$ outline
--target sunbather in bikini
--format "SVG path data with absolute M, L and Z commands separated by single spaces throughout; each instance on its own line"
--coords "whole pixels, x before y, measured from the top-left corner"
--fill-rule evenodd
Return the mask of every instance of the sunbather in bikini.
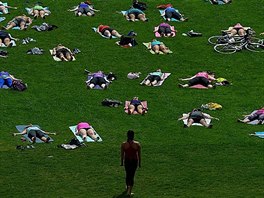
M 247 123 L 251 122 L 255 120 L 259 121 L 258 122 L 258 124 L 262 124 L 262 123 L 264 120 L 264 107 L 261 107 L 263 108 L 257 110 L 255 113 L 247 115 L 244 116 L 244 119 L 239 119 L 237 120 L 238 122 Z
M 110 38 L 111 40 L 112 36 L 115 36 L 119 38 L 123 35 L 120 34 L 114 29 L 109 26 L 105 25 L 99 25 L 97 29 L 97 32 L 99 32 L 106 37 Z
M 183 21 L 187 21 L 188 19 L 189 18 L 184 18 L 184 17 L 179 11 L 172 7 L 168 7 L 162 12 L 161 16 L 164 16 L 167 21 L 171 21 L 172 19 L 173 18 L 177 20 Z
M 158 32 L 163 38 L 163 36 L 165 37 L 169 37 L 173 34 L 171 33 L 176 31 L 174 30 L 173 30 L 169 24 L 165 23 L 161 23 L 158 27 L 158 28 L 154 30 L 154 32 Z
M 158 82 L 162 80 L 162 78 L 163 72 L 162 74 L 161 69 L 157 69 L 155 72 L 149 73 L 149 75 L 144 83 L 145 85 L 149 86 L 153 86 L 157 84 Z
M 109 82 L 106 76 L 102 71 L 97 71 L 99 72 L 96 72 L 92 74 L 92 78 L 88 81 L 86 81 L 87 87 L 91 89 L 95 87 L 97 85 L 99 85 L 102 89 L 106 89 L 107 88 L 106 84 L 110 82 L 110 80 Z
M 137 111 L 139 114 L 143 115 L 145 114 L 147 110 L 142 103 L 142 101 L 137 98 L 139 97 L 134 97 L 130 102 L 130 103 L 128 107 L 128 114 L 132 114 L 135 112 L 133 111 Z
M 208 119 L 214 119 L 218 120 L 220 119 L 211 116 L 207 114 L 204 114 L 200 109 L 196 109 L 196 108 L 194 109 L 190 112 L 184 116 L 183 116 L 177 120 L 181 120 L 188 119 L 187 121 L 187 125 L 184 124 L 184 128 L 190 127 L 193 123 L 199 123 L 206 127 L 207 128 L 212 128 L 212 125 L 211 124 L 207 124 L 206 119 L 205 121 L 206 117 Z
M 79 135 L 81 136 L 83 140 L 86 140 L 87 138 L 87 136 L 94 140 L 94 141 L 98 141 L 99 140 L 99 136 L 98 138 L 95 132 L 92 128 L 89 123 L 85 122 L 82 122 L 78 123 L 78 124 L 76 128 L 76 133 L 74 134 Z
M 4 3 L 0 1 L 0 12 L 2 12 L 4 14 L 8 14 L 7 8 L 17 9 L 17 7 L 13 7 L 4 5 Z
M 190 81 L 186 84 L 179 84 L 179 87 L 184 87 L 182 88 L 189 87 L 200 84 L 204 86 L 205 87 L 211 88 L 215 87 L 211 84 L 210 83 L 215 80 L 215 74 L 213 72 L 203 71 L 201 72 L 199 72 L 195 75 L 189 78 L 182 78 L 178 80 L 185 81 Z
M 31 26 L 32 20 L 31 18 L 26 16 L 27 15 L 21 15 L 23 16 L 18 16 L 14 18 L 9 22 L 8 23 L 6 27 L 2 27 L 7 30 L 14 28 L 12 27 L 18 27 L 22 30 L 28 29 L 27 28 L 30 24 Z
M 66 47 L 61 44 L 60 44 L 52 50 L 52 55 L 53 55 L 57 57 L 63 61 L 72 61 L 74 56 L 74 55 L 69 48 Z
M 149 43 L 148 49 L 152 49 L 156 54 L 160 54 L 161 52 L 167 54 L 168 54 L 170 50 L 169 49 L 169 48 L 165 46 L 165 44 L 155 39 L 154 38 L 150 44 Z

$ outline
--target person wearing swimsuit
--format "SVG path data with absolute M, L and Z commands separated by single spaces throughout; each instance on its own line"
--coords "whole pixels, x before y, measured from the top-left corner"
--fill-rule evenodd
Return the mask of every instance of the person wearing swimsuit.
M 141 146 L 139 142 L 135 141 L 134 140 L 134 131 L 130 130 L 127 133 L 127 141 L 122 143 L 121 146 L 121 166 L 125 165 L 126 179 L 126 191 L 128 196 L 132 196 L 133 195 L 132 190 L 134 183 L 134 178 L 137 167 L 141 167 Z

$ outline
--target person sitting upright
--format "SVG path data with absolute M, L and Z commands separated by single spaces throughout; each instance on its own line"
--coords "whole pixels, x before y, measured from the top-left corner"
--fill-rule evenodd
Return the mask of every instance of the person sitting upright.
M 145 85 L 149 86 L 153 86 L 157 84 L 158 82 L 162 80 L 162 78 L 163 72 L 162 74 L 161 69 L 157 69 L 155 72 L 149 73 L 149 75 L 144 83 Z
M 136 19 L 143 21 L 146 21 L 144 22 L 148 21 L 148 20 L 145 15 L 145 14 L 142 10 L 135 8 L 130 8 L 130 9 L 126 11 L 125 15 L 126 19 L 131 21 L 134 22 L 135 22 Z
M 204 86 L 204 87 L 213 88 L 213 85 L 209 83 L 211 83 L 211 81 L 215 81 L 215 74 L 212 72 L 206 71 L 203 71 L 199 72 L 193 76 L 189 78 L 180 79 L 178 80 L 186 81 L 190 81 L 186 84 L 179 84 L 179 87 L 184 87 L 182 88 L 189 87 L 200 84 Z
M 62 60 L 60 61 L 72 61 L 74 56 L 74 55 L 69 48 L 66 47 L 61 44 L 58 44 L 58 46 L 54 48 L 53 47 L 52 54 L 52 55 L 58 57 L 60 59 Z
M 121 36 L 117 31 L 109 26 L 105 25 L 99 25 L 97 29 L 97 32 L 99 32 L 106 37 L 110 38 L 111 40 L 112 36 L 116 36 L 116 37 L 120 38 Z

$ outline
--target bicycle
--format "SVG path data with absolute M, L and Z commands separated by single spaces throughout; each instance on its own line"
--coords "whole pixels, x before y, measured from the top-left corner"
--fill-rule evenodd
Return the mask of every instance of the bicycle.
M 253 52 L 264 52 L 264 49 L 263 40 L 252 36 L 253 33 L 249 33 L 240 40 L 242 41 L 239 42 L 232 38 L 227 41 L 227 43 L 216 44 L 214 47 L 214 50 L 219 53 L 226 54 L 232 54 L 245 48 L 246 49 Z

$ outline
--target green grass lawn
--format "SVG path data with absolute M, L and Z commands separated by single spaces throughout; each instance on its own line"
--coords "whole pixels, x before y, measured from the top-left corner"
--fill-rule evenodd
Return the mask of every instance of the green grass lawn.
M 100 10 L 95 17 L 75 17 L 68 9 L 80 2 L 76 0 L 48 0 L 42 2 L 51 9 L 52 14 L 44 20 L 60 27 L 52 32 L 37 32 L 31 29 L 26 31 L 10 30 L 11 35 L 19 38 L 32 37 L 38 41 L 24 46 L 19 41 L 17 47 L 8 48 L 9 58 L 1 58 L 0 70 L 5 70 L 28 83 L 28 90 L 24 92 L 17 92 L 10 90 L 0 90 L 0 105 L 2 116 L 0 123 L 1 136 L 0 143 L 0 197 L 58 197 L 121 198 L 125 188 L 124 169 L 120 165 L 120 145 L 126 138 L 126 131 L 132 128 L 135 132 L 135 138 L 142 144 L 142 166 L 136 173 L 134 192 L 136 198 L 213 197 L 263 197 L 264 148 L 263 140 L 248 136 L 249 133 L 263 130 L 263 126 L 240 124 L 236 122 L 237 118 L 263 106 L 263 92 L 264 55 L 243 50 L 233 55 L 222 55 L 213 51 L 213 47 L 206 40 L 213 35 L 219 35 L 221 30 L 239 22 L 243 25 L 252 27 L 258 34 L 263 31 L 263 0 L 234 0 L 233 4 L 222 6 L 214 6 L 202 0 L 182 0 L 178 1 L 146 0 L 149 8 L 146 12 L 149 22 L 129 22 L 115 12 L 129 9 L 130 0 L 93 0 L 95 8 Z M 165 3 L 171 3 L 188 17 L 190 21 L 182 23 L 170 22 L 178 30 L 176 38 L 160 38 L 173 52 L 169 55 L 152 55 L 141 43 L 153 40 L 153 28 L 163 21 L 155 6 Z M 57 132 L 53 143 L 35 145 L 36 149 L 23 151 L 16 150 L 16 145 L 27 145 L 20 141 L 20 137 L 11 137 L 16 125 L 29 123 L 38 124 L 45 130 Z M 207 102 L 217 102 L 224 106 L 222 110 L 209 112 L 212 116 L 218 117 L 221 121 L 213 121 L 213 130 L 200 127 L 183 128 L 183 123 L 176 120 L 184 113 Z M 225 77 L 234 84 L 229 87 L 218 87 L 212 90 L 178 89 L 178 78 L 190 76 L 201 70 L 210 70 L 215 72 L 218 77 Z M 85 147 L 71 151 L 56 148 L 58 144 L 67 143 L 73 136 L 68 127 L 81 121 L 88 121 L 105 140 L 101 143 L 90 143 Z M 133 95 L 148 101 L 149 113 L 144 116 L 129 116 L 124 113 L 123 108 L 107 108 L 100 105 L 103 98 L 113 98 L 123 101 L 132 99 Z M 90 29 L 101 24 L 109 25 L 125 35 L 131 30 L 138 32 L 137 41 L 139 45 L 134 48 L 124 49 L 115 44 L 116 40 L 104 39 Z M 102 70 L 106 72 L 112 71 L 118 76 L 118 80 L 112 83 L 108 90 L 87 90 L 84 82 L 86 78 L 84 71 L 85 67 L 91 71 Z M 60 43 L 72 49 L 77 48 L 81 50 L 74 62 L 55 62 L 47 51 Z M 147 74 L 157 69 L 172 73 L 161 87 L 147 87 L 138 85 Z M 19 8 L 12 11 L 0 25 L 4 25 L 12 18 L 25 12 L 24 8 L 32 5 L 35 1 L 26 2 L 18 0 L 13 0 L 8 3 Z M 44 55 L 27 55 L 25 51 L 36 46 L 45 49 Z M 185 37 L 180 34 L 192 30 L 203 33 L 203 37 L 193 38 Z M 127 73 L 139 70 L 142 74 L 140 79 L 132 80 L 127 79 Z M 39 25 L 44 21 L 38 18 L 32 25 Z

